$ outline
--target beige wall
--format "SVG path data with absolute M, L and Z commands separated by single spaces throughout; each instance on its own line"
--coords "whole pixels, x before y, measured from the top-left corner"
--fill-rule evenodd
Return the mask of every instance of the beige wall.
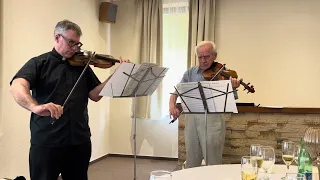
M 1 122 L 3 135 L 0 141 L 0 177 L 8 177 L 12 178 L 18 175 L 23 175 L 28 177 L 28 170 L 29 132 L 29 119 L 30 113 L 20 107 L 16 104 L 9 91 L 9 82 L 18 69 L 28 60 L 32 57 L 45 52 L 50 51 L 53 47 L 53 32 L 55 24 L 60 20 L 67 19 L 74 21 L 81 26 L 83 33 L 81 40 L 84 44 L 83 48 L 89 50 L 93 50 L 99 53 L 107 53 L 107 24 L 98 21 L 98 15 L 100 0 L 45 0 L 29 0 L 27 4 L 19 0 L 4 0 L 1 9 L 4 16 L 0 19 L 5 21 L 1 26 L 3 45 L 0 49 L 1 55 L 1 69 L 0 73 L 2 90 L 0 94 L 1 102 Z M 109 98 L 105 98 L 97 103 L 89 102 L 89 108 L 90 124 L 92 132 L 92 141 L 93 145 L 92 160 L 109 153 L 109 109 Z M 110 74 L 109 70 L 105 70 L 93 68 L 102 82 Z
M 239 76 L 244 78 L 245 82 L 250 82 L 255 86 L 256 94 L 244 94 L 241 87 L 239 95 L 241 102 L 254 102 L 263 106 L 280 106 L 303 107 L 320 107 L 320 95 L 318 92 L 320 85 L 317 80 L 320 75 L 319 51 L 320 45 L 319 41 L 320 37 L 319 31 L 320 29 L 318 7 L 320 7 L 320 1 L 309 0 L 301 1 L 294 1 L 286 0 L 278 1 L 272 0 L 268 1 L 262 0 L 219 0 L 217 6 L 217 26 L 216 40 L 218 47 L 219 54 L 218 60 L 226 63 L 228 68 L 237 70 Z
M 4 66 L 3 65 L 3 35 L 3 7 L 2 9 L 3 5 L 3 1 L 0 1 L 0 67 Z M 2 127 L 3 122 L 3 118 L 1 116 L 0 119 L 0 143 L 2 142 L 2 138 L 1 140 L 3 129 L 3 125 Z M 0 73 L 0 89 L 4 88 L 3 87 L 2 78 L 2 73 Z M 2 102 L 2 96 L 0 92 L 0 102 Z M 2 114 L 2 108 L 0 108 L 0 114 Z

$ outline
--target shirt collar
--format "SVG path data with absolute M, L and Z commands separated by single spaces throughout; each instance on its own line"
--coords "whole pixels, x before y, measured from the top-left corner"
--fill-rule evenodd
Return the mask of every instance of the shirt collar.
M 51 52 L 52 52 L 53 55 L 59 59 L 64 60 L 66 60 L 66 58 L 62 56 L 62 55 L 57 52 L 55 48 L 53 48 Z
M 198 74 L 201 73 L 200 67 L 198 65 L 196 68 L 196 71 Z

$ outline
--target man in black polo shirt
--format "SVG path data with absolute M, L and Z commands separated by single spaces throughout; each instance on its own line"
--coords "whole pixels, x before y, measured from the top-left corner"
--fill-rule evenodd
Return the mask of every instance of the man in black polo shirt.
M 72 93 L 64 107 L 62 107 L 63 104 L 79 77 L 84 67 L 70 65 L 67 59 L 72 57 L 74 54 L 82 45 L 80 38 L 82 34 L 80 27 L 76 24 L 68 20 L 64 20 L 57 23 L 54 32 L 55 47 L 50 51 L 32 58 L 17 72 L 10 83 L 11 87 L 10 91 L 18 104 L 31 112 L 30 124 L 31 136 L 31 143 L 29 155 L 29 164 L 31 180 L 56 180 L 61 172 L 63 180 L 83 180 L 88 179 L 87 172 L 89 163 L 91 156 L 91 135 L 88 123 L 88 113 L 87 106 L 89 97 L 93 101 L 98 102 L 102 97 L 98 95 L 108 80 L 107 78 L 102 84 L 89 66 Z M 120 62 L 128 62 L 122 58 Z M 32 95 L 29 93 L 32 89 Z

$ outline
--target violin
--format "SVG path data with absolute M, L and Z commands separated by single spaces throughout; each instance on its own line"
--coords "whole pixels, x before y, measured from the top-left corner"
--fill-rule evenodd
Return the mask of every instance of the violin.
M 73 66 L 85 66 L 77 80 L 73 87 L 69 93 L 62 106 L 62 107 L 66 107 L 65 106 L 74 90 L 82 77 L 84 74 L 86 70 L 89 65 L 94 65 L 94 67 L 102 68 L 104 69 L 112 67 L 116 63 L 120 63 L 120 61 L 116 59 L 109 55 L 96 54 L 94 51 L 93 53 L 90 51 L 89 51 L 84 50 L 76 52 L 71 58 L 68 58 L 68 62 Z M 52 123 L 53 125 L 55 121 L 52 121 Z
M 224 80 L 229 80 L 231 76 L 233 78 L 238 78 L 237 72 L 233 70 L 227 69 L 225 68 L 225 64 L 217 63 L 219 62 L 214 62 L 211 66 L 211 67 L 206 70 L 202 73 L 202 75 L 205 79 L 209 81 Z M 247 94 L 248 93 L 254 93 L 255 91 L 253 85 L 249 86 L 251 84 L 249 83 L 244 83 L 241 79 L 240 84 L 244 86 L 244 90 L 248 90 Z
M 81 51 L 76 52 L 69 60 L 68 58 L 69 63 L 73 66 L 85 66 L 87 65 L 90 58 L 92 57 L 91 62 L 90 60 L 89 64 L 94 66 L 94 67 L 106 69 L 111 67 L 116 64 L 114 63 L 119 63 L 121 62 L 113 57 L 114 56 L 108 55 L 98 54 L 94 54 L 90 51 L 81 50 L 83 51 Z

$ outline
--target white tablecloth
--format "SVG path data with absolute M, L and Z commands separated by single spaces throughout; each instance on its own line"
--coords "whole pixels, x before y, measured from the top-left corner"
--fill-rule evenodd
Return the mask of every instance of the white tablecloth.
M 218 165 L 204 166 L 186 169 L 181 170 L 172 172 L 172 180 L 241 180 L 241 165 L 239 164 L 226 164 L 222 165 Z M 282 176 L 283 178 L 287 172 L 287 169 L 285 165 L 274 165 L 272 171 L 269 175 L 269 177 L 273 180 L 281 180 Z M 290 166 L 289 172 L 298 172 L 297 166 L 295 165 L 291 165 L 293 166 Z M 318 173 L 318 171 L 316 167 L 313 168 L 313 173 Z M 313 180 L 317 180 L 319 179 L 314 177 Z

